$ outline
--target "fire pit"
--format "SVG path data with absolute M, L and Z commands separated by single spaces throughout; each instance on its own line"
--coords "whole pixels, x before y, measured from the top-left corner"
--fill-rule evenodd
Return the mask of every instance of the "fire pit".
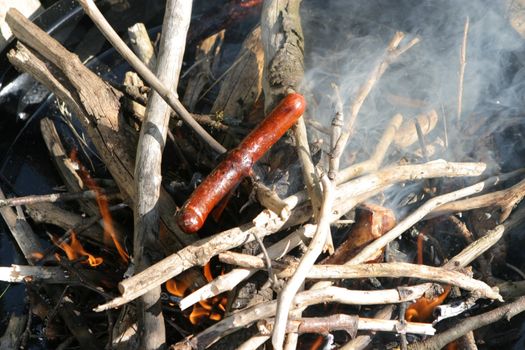
M 188 349 L 221 348 L 353 349 L 378 348 L 429 349 L 521 348 L 525 298 L 521 228 L 525 210 L 520 203 L 525 193 L 522 58 L 525 53 L 524 6 L 521 1 L 363 1 L 231 0 L 219 5 L 201 1 L 77 1 L 60 1 L 33 23 L 12 9 L 6 19 L 16 39 L 1 57 L 2 81 L 0 100 L 3 113 L 0 174 L 0 211 L 5 222 L 0 273 L 4 285 L 2 347 Z

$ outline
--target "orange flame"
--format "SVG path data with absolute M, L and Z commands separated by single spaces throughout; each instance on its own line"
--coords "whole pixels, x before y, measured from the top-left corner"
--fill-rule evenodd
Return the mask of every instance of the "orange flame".
M 207 319 L 214 321 L 218 321 L 222 319 L 223 315 L 226 310 L 226 306 L 228 301 L 226 296 L 219 295 L 199 302 L 193 306 L 193 310 L 188 316 L 189 321 L 194 325 L 196 325 Z M 191 292 L 190 286 L 193 281 L 190 279 L 183 278 L 179 280 L 172 279 L 167 281 L 165 285 L 168 292 L 178 297 L 184 297 L 187 292 Z M 204 278 L 209 282 L 213 280 L 210 263 L 208 262 L 203 269 Z
M 65 241 L 57 245 L 66 253 L 68 260 L 73 261 L 71 260 L 76 260 L 84 256 L 87 256 L 87 260 L 82 263 L 87 263 L 93 267 L 97 266 L 103 263 L 103 258 L 99 257 L 95 257 L 84 249 L 82 245 L 78 239 L 75 232 L 71 232 L 71 241 L 69 244 Z
M 324 342 L 324 337 L 320 335 L 319 335 L 312 344 L 311 349 L 314 350 L 320 349 Z
M 443 293 L 437 297 L 430 299 L 424 296 L 420 298 L 414 303 L 410 305 L 407 309 L 405 313 L 405 318 L 407 321 L 420 322 L 427 322 L 431 321 L 434 310 L 436 307 L 443 303 L 450 291 L 451 287 L 449 285 L 444 288 Z M 424 233 L 420 232 L 418 236 L 417 241 L 417 263 L 422 266 L 423 263 L 423 259 Z
M 103 222 L 104 234 L 104 239 L 107 245 L 111 241 L 112 241 L 122 259 L 126 264 L 129 260 L 129 256 L 120 243 L 113 225 L 112 217 L 110 212 L 107 198 L 105 194 L 103 194 L 99 186 L 94 181 L 85 167 L 79 162 L 76 149 L 73 149 L 70 156 L 71 160 L 77 164 L 79 168 L 79 175 L 88 188 L 96 193 L 96 199 Z

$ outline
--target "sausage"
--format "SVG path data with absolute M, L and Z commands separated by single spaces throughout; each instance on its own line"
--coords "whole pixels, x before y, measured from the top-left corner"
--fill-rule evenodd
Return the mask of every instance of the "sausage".
M 177 221 L 182 230 L 187 233 L 195 233 L 202 227 L 208 215 L 218 202 L 241 181 L 243 177 L 247 176 L 254 163 L 262 157 L 269 148 L 279 140 L 304 112 L 306 105 L 304 97 L 297 93 L 292 93 L 284 97 L 281 101 L 269 115 L 251 132 L 246 136 L 239 146 L 229 152 L 226 157 L 206 178 L 194 191 L 178 213 Z

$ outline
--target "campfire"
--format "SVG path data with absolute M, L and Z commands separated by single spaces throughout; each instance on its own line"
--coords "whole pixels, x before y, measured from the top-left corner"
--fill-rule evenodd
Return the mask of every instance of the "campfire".
M 23 315 L 4 315 L 2 348 L 191 349 L 222 348 L 261 349 L 443 349 L 508 348 L 524 342 L 521 312 L 525 310 L 525 259 L 521 251 L 525 187 L 522 57 L 525 51 L 524 6 L 521 1 L 408 1 L 226 0 L 219 6 L 200 1 L 169 0 L 160 7 L 162 27 L 154 28 L 148 11 L 133 2 L 78 0 L 94 37 L 73 48 L 59 35 L 47 32 L 12 8 L 5 19 L 16 39 L 7 53 L 9 64 L 21 73 L 6 75 L 0 94 L 3 105 L 28 103 L 29 95 L 10 95 L 27 78 L 43 96 L 4 156 L 0 170 L 0 212 L 21 256 L 14 265 L 0 267 L 1 281 L 25 285 L 29 306 Z M 48 155 L 43 161 L 60 178 L 52 191 L 25 194 L 8 164 L 26 129 L 33 129 Z M 134 18 L 122 34 L 114 31 L 114 22 L 128 23 L 124 13 Z M 17 112 L 13 123 L 21 122 L 27 113 Z M 19 158 L 32 160 L 34 148 Z

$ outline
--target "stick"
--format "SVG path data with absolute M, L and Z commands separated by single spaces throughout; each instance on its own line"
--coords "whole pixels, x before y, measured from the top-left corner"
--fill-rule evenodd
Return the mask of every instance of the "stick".
M 486 180 L 465 188 L 436 197 L 429 200 L 419 208 L 402 221 L 393 229 L 370 244 L 354 257 L 349 263 L 354 264 L 364 263 L 374 255 L 377 250 L 381 249 L 389 243 L 398 237 L 404 232 L 424 217 L 434 209 L 445 203 L 453 201 L 482 191 L 489 187 L 501 182 L 501 176 L 495 176 Z
M 157 61 L 154 48 L 144 23 L 137 23 L 128 28 L 128 34 L 133 51 L 137 54 L 138 57 L 151 71 L 155 71 L 157 66 Z M 162 77 L 159 78 L 162 82 L 168 86 L 170 85 L 165 82 L 166 81 L 162 81 Z
M 433 349 L 437 350 L 441 349 L 451 342 L 472 331 L 500 320 L 504 318 L 508 321 L 515 316 L 525 311 L 525 296 L 524 296 L 511 303 L 501 306 L 491 311 L 475 316 L 470 317 L 460 322 L 459 322 L 449 329 L 424 341 L 408 345 L 408 350 L 428 350 Z
M 393 141 L 395 136 L 401 125 L 403 118 L 401 114 L 396 114 L 391 120 L 378 143 L 374 152 L 370 159 L 365 161 L 340 170 L 337 176 L 337 183 L 339 184 L 361 175 L 377 170 L 381 164 L 385 156 L 388 149 Z
M 506 220 L 515 206 L 522 200 L 525 195 L 525 179 L 510 188 L 471 198 L 456 201 L 445 204 L 437 208 L 430 214 L 425 217 L 426 220 L 439 216 L 481 208 L 485 207 L 494 206 L 500 207 L 502 212 L 498 221 L 502 222 Z
M 404 34 L 400 32 L 396 32 L 388 45 L 384 56 L 370 74 L 367 80 L 360 88 L 350 108 L 350 115 L 336 144 L 332 151 L 331 156 L 333 159 L 333 167 L 338 169 L 341 156 L 351 134 L 358 114 L 365 100 L 374 86 L 392 62 L 398 58 L 403 53 L 419 42 L 418 38 L 413 39 L 403 47 L 399 48 L 398 46 L 404 37 Z
M 478 292 L 486 298 L 495 299 L 500 298 L 500 295 L 492 290 L 492 288 L 483 282 L 472 278 L 464 273 L 436 267 L 398 262 L 400 263 L 380 263 L 353 265 L 313 265 L 305 274 L 305 279 L 352 279 L 378 277 L 386 277 L 397 278 L 408 277 L 434 281 L 446 284 L 450 284 L 472 292 Z M 286 269 L 276 274 L 281 278 L 290 278 L 298 266 L 294 264 Z M 251 257 L 252 268 L 259 269 L 265 269 L 264 261 L 258 257 Z
M 62 284 L 75 282 L 75 280 L 69 276 L 65 274 L 63 269 L 59 267 L 39 266 L 32 266 L 14 265 L 14 264 L 9 267 L 0 267 L 0 281 L 11 283 L 42 282 L 50 284 Z
M 0 207 L 27 205 L 44 202 L 49 203 L 86 199 L 96 199 L 96 192 L 92 190 L 81 191 L 83 192 L 73 193 L 56 193 L 44 195 L 33 195 L 21 197 L 9 198 L 0 200 Z M 114 194 L 119 192 L 114 189 L 105 190 L 101 189 L 100 193 L 107 194 Z
M 274 331 L 272 337 L 272 344 L 275 349 L 282 349 L 285 336 L 285 329 L 289 312 L 291 308 L 291 303 L 300 287 L 304 282 L 305 276 L 308 271 L 313 265 L 321 253 L 326 242 L 326 238 L 330 233 L 330 224 L 331 210 L 334 198 L 333 190 L 333 185 L 325 174 L 321 179 L 323 187 L 323 192 L 324 196 L 316 232 L 307 250 L 301 259 L 293 275 L 283 289 L 279 296 Z
M 301 309 L 311 305 L 328 302 L 333 303 L 339 303 L 349 305 L 369 305 L 398 303 L 413 300 L 422 296 L 428 285 L 424 284 L 419 286 L 409 287 L 399 287 L 395 289 L 372 291 L 354 291 L 343 288 L 330 286 L 320 290 L 311 290 L 298 293 L 293 300 L 292 309 Z M 275 314 L 277 306 L 277 301 L 273 300 L 268 302 L 262 303 L 233 314 L 227 317 L 198 334 L 189 340 L 192 347 L 203 349 L 209 346 L 221 338 L 236 331 L 238 329 L 246 326 L 258 320 L 271 317 Z
M 223 153 L 227 150 L 221 145 L 198 124 L 180 102 L 176 94 L 163 84 L 147 67 L 126 45 L 106 20 L 93 1 L 94 0 L 78 0 L 86 13 L 92 20 L 102 33 L 114 47 L 122 56 L 138 73 L 170 106 L 197 134 L 202 140 L 218 153 Z
M 276 214 L 268 210 L 264 210 L 250 223 L 217 234 L 213 236 L 196 242 L 167 257 L 144 271 L 119 283 L 119 289 L 122 295 L 107 303 L 97 307 L 95 311 L 101 311 L 122 305 L 136 298 L 193 266 L 202 266 L 214 256 L 220 253 L 252 241 L 254 233 L 262 238 L 283 228 L 303 223 L 310 218 L 311 213 L 309 207 L 299 207 L 294 210 L 286 222 Z M 430 177 L 451 176 L 478 176 L 486 169 L 484 163 L 450 163 L 443 161 L 434 161 L 426 164 L 392 167 L 347 183 L 337 189 L 336 194 L 344 196 L 336 200 L 334 207 L 338 217 L 344 215 L 352 205 L 346 196 L 350 193 L 357 198 L 368 193 L 372 189 L 401 181 L 413 180 Z M 285 199 L 294 208 L 301 200 L 301 196 L 296 195 Z
M 157 203 L 159 199 L 162 178 L 161 171 L 162 154 L 166 140 L 170 111 L 169 107 L 157 92 L 153 92 L 150 96 L 146 107 L 145 120 L 142 126 L 138 144 L 134 175 L 136 190 L 136 199 L 134 203 L 134 255 L 136 267 L 136 272 L 141 272 L 151 265 L 150 260 L 145 254 L 150 245 L 150 241 L 159 235 L 160 225 L 160 215 Z M 180 71 L 183 60 L 187 32 L 191 17 L 192 1 L 176 0 L 168 0 L 166 5 L 156 74 L 161 82 L 172 89 L 176 95 Z M 160 298 L 161 290 L 160 286 L 143 295 L 139 303 L 139 329 L 141 329 L 141 342 L 140 347 L 146 349 L 157 349 L 165 343 L 165 336 L 164 319 L 161 310 Z
M 375 333 L 370 334 L 361 335 L 351 340 L 340 348 L 342 350 L 360 350 L 366 348 L 371 341 L 372 337 Z M 387 320 L 391 317 L 394 310 L 394 305 L 387 305 L 374 314 L 375 319 L 382 319 Z
M 318 317 L 302 318 L 288 321 L 285 332 L 290 333 L 310 333 L 327 334 L 339 330 L 345 331 L 353 338 L 358 330 L 363 331 L 374 331 L 400 333 L 420 334 L 425 335 L 434 335 L 436 331 L 430 323 L 402 322 L 395 320 L 385 320 L 361 317 L 354 315 L 340 314 L 337 314 L 326 317 Z M 274 319 L 259 321 L 258 328 L 261 335 L 269 334 L 275 328 Z
M 457 113 L 457 126 L 460 127 L 460 122 L 462 111 L 462 105 L 463 91 L 464 79 L 466 63 L 466 58 L 467 42 L 469 27 L 469 18 L 468 15 L 465 21 L 463 37 L 462 44 L 460 52 L 460 66 L 459 73 L 458 90 Z

